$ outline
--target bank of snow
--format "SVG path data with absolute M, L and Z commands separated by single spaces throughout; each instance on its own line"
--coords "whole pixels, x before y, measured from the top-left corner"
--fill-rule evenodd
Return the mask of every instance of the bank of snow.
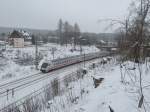
M 115 62 L 117 61 L 112 61 L 105 65 L 98 65 L 98 67 L 97 68 L 92 70 L 88 69 L 88 73 L 84 78 L 79 80 L 76 82 L 71 83 L 69 88 L 72 88 L 70 93 L 66 93 L 61 96 L 54 98 L 53 102 L 50 109 L 45 109 L 48 111 L 47 112 L 51 111 L 53 112 L 56 110 L 50 110 L 54 107 L 57 107 L 58 112 L 110 112 L 110 108 L 116 112 L 144 112 L 144 108 L 146 108 L 147 112 L 150 111 L 149 104 L 148 102 L 150 102 L 149 94 L 150 90 L 148 85 L 146 88 L 143 87 L 143 92 L 145 100 L 144 103 L 145 107 L 142 106 L 142 108 L 138 108 L 138 104 L 140 96 L 139 91 L 139 78 L 138 65 L 131 62 L 125 62 L 122 66 L 122 73 L 127 76 L 125 76 L 124 79 L 124 83 L 122 83 L 121 78 L 121 76 L 120 65 Z M 143 79 L 142 82 L 142 86 L 147 85 L 150 83 L 150 76 L 147 74 L 150 74 L 150 70 L 149 65 L 142 64 L 141 66 L 142 70 L 142 75 Z M 96 88 L 94 88 L 93 77 L 100 78 L 104 78 L 103 82 Z M 71 96 L 67 95 L 67 94 L 71 94 L 72 98 L 76 98 L 78 99 L 74 102 L 68 102 L 67 98 Z M 136 73 L 136 80 L 132 78 L 135 77 L 133 73 Z M 124 67 L 127 67 L 127 71 L 125 71 Z M 126 72 L 130 72 L 132 74 L 127 74 Z M 84 89 L 84 92 L 81 96 L 81 91 L 83 92 Z M 128 76 L 131 75 L 133 76 Z M 63 105 L 65 106 L 60 106 Z
M 78 110 L 84 110 L 84 112 L 110 112 L 109 105 L 114 111 L 115 112 L 137 112 L 134 107 L 136 107 L 137 106 L 130 96 L 130 95 L 126 90 L 125 92 L 125 88 L 120 81 L 120 77 L 119 68 L 117 65 L 117 67 L 109 68 L 106 69 L 112 69 L 108 72 L 102 73 L 98 73 L 97 75 L 104 78 L 104 80 L 100 85 L 98 88 L 94 88 L 90 90 L 90 92 L 83 101 L 81 101 L 76 107 L 75 105 L 76 109 L 75 108 L 74 112 L 81 112 Z
M 115 112 L 145 112 L 145 108 L 147 112 L 150 111 L 149 103 L 147 102 L 150 102 L 150 98 L 149 96 L 150 90 L 149 85 L 150 81 L 150 69 L 149 62 L 146 66 L 146 64 L 142 64 L 141 63 L 140 68 L 142 71 L 142 81 L 144 100 L 144 105 L 140 108 L 138 108 L 139 101 L 141 97 L 140 93 L 139 72 L 138 65 L 133 63 L 134 62 L 126 62 L 122 65 L 128 69 L 126 69 L 122 68 L 122 73 L 127 76 L 124 77 L 124 83 L 121 82 L 121 76 L 120 65 L 113 67 L 108 68 L 110 67 L 103 68 L 107 70 L 103 72 L 100 72 L 100 70 L 97 71 L 96 75 L 105 79 L 101 85 L 98 88 L 94 89 L 94 88 L 90 90 L 91 92 L 87 95 L 85 99 L 82 100 L 79 104 L 75 106 L 78 109 L 74 109 L 74 112 L 82 112 L 81 110 L 85 110 L 83 112 L 110 112 L 110 110 L 109 105 L 114 111 Z

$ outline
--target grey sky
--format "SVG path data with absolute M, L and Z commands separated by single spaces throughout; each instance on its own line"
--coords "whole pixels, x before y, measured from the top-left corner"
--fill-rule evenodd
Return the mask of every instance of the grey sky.
M 65 21 L 66 20 L 73 24 L 77 22 L 81 28 L 82 31 L 97 32 L 103 32 L 104 26 L 104 24 L 101 24 L 97 22 L 99 19 L 112 18 L 119 19 L 117 18 L 123 19 L 124 17 L 127 13 L 127 9 L 131 1 L 132 0 L 0 0 L 0 26 L 17 27 L 35 28 L 40 29 L 47 29 L 52 30 L 57 28 L 57 23 L 60 17 L 61 19 Z

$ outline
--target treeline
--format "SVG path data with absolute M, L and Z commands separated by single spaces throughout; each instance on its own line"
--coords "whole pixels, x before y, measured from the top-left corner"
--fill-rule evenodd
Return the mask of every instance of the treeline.
M 64 22 L 60 19 L 58 23 L 58 28 L 56 32 L 57 32 L 57 36 L 59 37 L 59 43 L 62 45 L 66 44 L 65 45 L 72 43 L 74 43 L 75 47 L 78 43 L 79 44 L 81 37 L 80 29 L 78 24 L 76 23 L 73 25 L 72 25 L 68 22 L 66 21 Z
M 109 41 L 113 41 L 113 40 L 116 36 L 116 34 L 110 33 L 99 33 L 82 32 L 78 23 L 71 24 L 68 22 L 61 19 L 60 19 L 57 24 L 57 29 L 53 31 L 47 30 L 38 30 L 24 29 L 24 31 L 27 31 L 33 39 L 31 41 L 34 45 L 36 40 L 45 43 L 57 43 L 62 45 L 73 44 L 74 46 L 82 44 L 83 45 L 88 45 L 99 44 L 100 40 L 104 40 L 105 42 Z M 7 33 L 5 32 L 0 33 L 0 40 L 8 40 L 8 37 L 11 32 L 11 29 L 10 32 Z M 9 31 L 9 30 L 10 29 L 6 30 Z M 16 29 L 19 30 L 21 29 Z
M 100 34 L 96 33 L 82 32 L 81 32 L 80 28 L 78 24 L 79 23 L 74 23 L 76 24 L 72 25 L 68 22 L 67 21 L 63 22 L 61 18 L 58 22 L 58 27 L 56 31 L 56 35 L 58 38 L 57 42 L 62 45 L 73 44 L 74 44 L 74 46 L 82 44 L 83 45 L 88 45 L 99 44 L 100 41 L 103 40 L 106 42 L 111 41 L 111 42 L 115 40 L 117 36 L 115 33 L 98 33 Z

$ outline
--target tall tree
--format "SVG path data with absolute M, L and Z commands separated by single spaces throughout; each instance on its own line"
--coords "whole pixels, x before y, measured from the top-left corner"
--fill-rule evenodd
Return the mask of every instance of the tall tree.
M 80 29 L 78 24 L 76 22 L 74 25 L 74 49 L 76 45 L 79 40 L 80 33 Z
M 69 23 L 66 21 L 64 24 L 64 36 L 63 34 L 64 38 L 63 38 L 65 45 L 66 43 L 66 47 L 69 41 Z
M 63 23 L 61 18 L 58 23 L 58 35 L 61 46 L 63 43 L 63 34 L 62 36 L 63 30 Z
M 6 33 L 1 33 L 0 35 L 0 39 L 4 41 L 5 39 L 6 41 Z
M 35 37 L 36 39 L 35 35 L 32 35 L 32 37 L 31 41 L 34 46 L 36 44 L 36 40 Z

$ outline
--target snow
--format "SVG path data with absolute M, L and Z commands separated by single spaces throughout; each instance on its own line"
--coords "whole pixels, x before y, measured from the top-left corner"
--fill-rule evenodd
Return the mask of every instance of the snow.
M 99 41 L 103 44 L 105 44 L 107 43 L 103 40 L 101 40 Z
M 108 68 L 105 68 L 106 70 L 103 74 L 99 73 L 95 74 L 98 75 L 101 77 L 104 77 L 105 80 L 104 81 L 99 87 L 93 90 L 92 89 L 90 93 L 86 98 L 83 102 L 82 101 L 78 108 L 83 108 L 84 110 L 84 112 L 109 112 L 109 110 L 108 106 L 111 106 L 115 112 L 139 112 L 139 110 L 144 111 L 143 109 L 138 109 L 138 88 L 136 87 L 140 84 L 135 84 L 136 86 L 133 86 L 130 80 L 129 83 L 125 84 L 121 83 L 120 72 L 120 67 L 118 64 L 117 66 Z M 148 96 L 149 91 L 147 88 L 146 90 L 142 90 L 144 91 L 144 95 L 148 101 L 150 100 Z M 150 78 L 150 76 L 146 76 L 146 74 L 144 74 L 144 77 L 143 82 L 148 82 L 148 81 Z M 133 69 L 133 64 L 132 62 L 128 62 L 129 66 L 127 67 L 132 67 Z M 145 65 L 142 65 L 144 72 Z M 112 71 L 107 71 L 110 69 Z M 139 83 L 139 81 L 135 82 L 138 83 Z M 137 72 L 137 76 L 139 75 Z M 148 73 L 150 73 L 149 71 Z M 134 91 L 135 90 L 137 91 Z
M 102 112 L 109 112 L 109 104 L 115 111 L 116 112 L 126 112 L 127 110 L 133 112 L 135 111 L 131 109 L 133 108 L 132 100 L 127 96 L 129 95 L 125 92 L 123 87 L 121 87 L 120 78 L 118 75 L 119 74 L 118 71 L 119 71 L 116 67 L 116 70 L 111 72 L 111 74 L 107 75 L 108 72 L 107 71 L 104 75 L 100 75 L 100 76 L 105 78 L 104 82 L 97 88 L 90 93 L 86 98 L 86 105 L 84 102 L 80 104 L 82 106 L 79 108 L 83 108 L 85 111 L 86 112 L 98 112 L 100 110 Z
M 29 33 L 23 30 L 19 30 L 19 32 L 23 35 L 25 39 L 27 39 L 31 40 L 32 38 Z
M 138 103 L 139 99 L 138 90 L 139 80 L 138 78 L 136 83 L 135 81 L 135 85 L 129 80 L 129 76 L 126 76 L 125 80 L 128 82 L 122 83 L 121 80 L 120 65 L 114 60 L 104 65 L 99 65 L 96 69 L 90 70 L 92 69 L 88 69 L 88 73 L 84 78 L 77 81 L 71 83 L 69 88 L 73 88 L 71 93 L 73 97 L 79 97 L 79 99 L 74 103 L 68 104 L 67 99 L 65 99 L 69 96 L 67 96 L 68 92 L 64 94 L 61 96 L 54 98 L 53 102 L 55 103 L 51 104 L 51 108 L 55 107 L 56 106 L 58 107 L 57 110 L 63 112 L 110 112 L 109 105 L 114 111 L 115 112 L 144 112 L 144 108 L 138 108 Z M 142 70 L 145 71 L 146 70 L 146 75 L 143 71 L 143 84 L 144 86 L 147 82 L 146 86 L 149 82 L 150 76 L 147 75 L 150 74 L 150 69 L 148 72 L 146 69 L 146 65 L 142 63 Z M 104 78 L 104 81 L 96 88 L 95 89 L 93 85 L 93 81 L 92 77 L 100 78 Z M 126 63 L 122 64 L 128 68 L 131 68 L 136 67 L 136 71 L 132 70 L 132 72 L 136 72 L 137 73 L 137 77 L 139 76 L 137 66 L 132 62 L 124 62 Z M 150 100 L 149 93 L 149 89 L 145 88 L 143 91 L 146 101 L 149 102 Z M 59 103 L 62 103 L 61 100 L 65 101 L 64 107 L 67 107 L 65 108 L 61 107 Z M 88 92 L 84 93 L 81 97 L 80 93 L 81 89 L 85 89 L 83 90 Z M 149 108 L 147 102 L 144 107 L 149 111 Z M 47 111 L 45 112 L 50 112 L 50 109 L 46 109 Z M 96 64 L 99 63 L 98 61 Z
M 6 47 L 6 51 L 3 52 L 3 57 L 0 58 L 0 81 L 4 81 L 9 80 L 7 81 L 17 78 L 22 77 L 33 74 L 38 73 L 39 71 L 35 69 L 35 64 L 34 66 L 35 60 L 35 46 L 31 45 L 32 46 L 27 46 L 23 48 L 14 48 L 10 46 L 8 46 Z M 48 44 L 38 46 L 38 50 L 39 54 L 38 54 L 40 59 L 39 60 L 39 68 L 41 64 L 44 60 L 54 60 L 52 59 L 67 57 L 75 55 L 79 55 L 80 53 L 80 46 L 77 46 L 76 49 L 78 50 L 71 52 L 71 49 L 74 47 L 71 45 L 65 46 L 61 46 L 57 44 L 50 43 Z M 83 50 L 83 53 L 87 53 L 100 51 L 94 46 L 82 46 Z M 52 51 L 53 48 L 56 48 L 56 51 L 54 52 L 54 56 L 53 58 Z
M 6 94 L 1 94 L 0 97 L 0 109 L 5 106 L 13 102 L 17 101 L 21 99 L 21 103 L 22 102 L 25 100 L 26 96 L 32 96 L 36 95 L 35 91 L 38 91 L 37 95 L 39 93 L 45 89 L 45 86 L 51 82 L 52 80 L 56 78 L 61 80 L 62 78 L 63 80 L 64 76 L 66 76 L 73 73 L 77 70 L 81 68 L 83 65 L 83 63 L 78 63 L 80 64 L 77 64 L 63 68 L 56 71 L 51 71 L 53 72 L 47 73 L 45 74 L 41 73 L 35 77 L 35 76 L 27 80 L 23 80 L 19 83 L 13 82 L 16 84 L 11 84 L 13 85 L 7 87 L 7 86 L 1 90 L 1 93 L 4 89 L 4 91 L 9 89 L 10 90 L 8 96 L 8 101 L 7 98 Z M 17 87 L 23 83 L 25 82 L 25 83 L 29 82 L 30 80 L 31 82 L 26 85 L 22 87 L 22 86 L 14 90 L 14 97 L 12 97 L 12 88 Z M 85 66 L 89 66 L 92 62 L 95 62 L 100 59 L 96 59 L 88 62 L 85 62 Z M 40 77 L 45 77 L 43 78 L 42 79 L 42 80 L 33 81 L 31 81 L 39 78 Z
M 148 112 L 150 111 L 149 105 L 150 99 L 149 93 L 150 91 L 150 85 L 149 87 L 150 81 L 150 64 L 149 62 L 138 65 L 130 61 L 127 61 L 120 65 L 121 64 L 117 61 L 119 57 L 109 57 L 112 60 L 108 61 L 108 57 L 105 57 L 102 60 L 98 59 L 89 64 L 84 68 L 82 68 L 88 71 L 84 78 L 71 82 L 68 87 L 64 88 L 63 85 L 64 82 L 61 83 L 61 89 L 67 92 L 62 94 L 47 102 L 50 106 L 49 108 L 45 108 L 44 112 L 48 112 L 52 110 L 55 112 L 56 106 L 58 111 L 59 112 L 110 112 L 109 106 L 116 112 L 144 112 L 144 107 L 138 109 L 138 103 L 141 96 L 140 95 L 139 73 L 139 69 L 141 69 L 142 77 L 142 83 L 144 99 L 144 105 Z M 7 45 L 7 50 L 3 54 L 4 57 L 0 57 L 0 72 L 1 82 L 7 82 L 10 80 L 29 75 L 36 73 L 40 73 L 35 68 L 33 63 L 21 64 L 17 63 L 18 59 L 35 59 L 34 54 L 35 56 L 35 47 L 33 46 L 28 47 L 24 48 L 13 48 Z M 66 57 L 80 54 L 80 46 L 76 47 L 77 50 L 72 52 L 73 46 L 69 45 L 67 46 L 62 46 L 55 44 L 47 44 L 38 47 L 38 49 L 42 58 L 40 59 L 39 68 L 43 61 L 48 60 L 52 60 L 53 58 L 52 52 L 52 48 L 56 48 L 56 51 L 54 53 L 54 59 Z M 75 65 L 77 66 L 68 67 L 50 74 L 50 77 L 29 87 L 25 87 L 20 91 L 16 91 L 14 101 L 33 92 L 47 84 L 51 80 L 55 78 L 61 79 L 65 76 L 77 70 L 81 69 L 80 65 Z M 82 46 L 83 50 L 82 54 L 83 53 L 97 52 L 99 50 L 93 46 Z M 96 89 L 94 86 L 93 77 L 97 79 L 104 78 L 104 79 Z M 101 61 L 103 60 L 107 61 L 107 64 L 102 64 Z M 95 63 L 96 65 L 94 69 L 92 67 L 92 63 Z M 68 100 L 72 96 L 74 102 Z M 81 95 L 81 90 L 84 90 L 84 92 Z M 121 73 L 124 77 L 122 81 Z M 63 108 L 62 106 L 63 103 Z

